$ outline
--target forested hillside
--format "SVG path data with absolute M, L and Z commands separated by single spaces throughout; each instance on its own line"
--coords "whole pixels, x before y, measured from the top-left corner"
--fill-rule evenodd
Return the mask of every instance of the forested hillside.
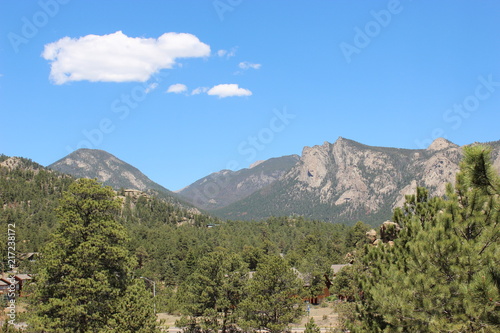
M 333 263 L 342 261 L 343 256 L 356 242 L 347 234 L 352 229 L 344 225 L 312 221 L 297 217 L 292 218 L 280 217 L 251 223 L 239 221 L 223 221 L 205 214 L 201 214 L 195 209 L 186 209 L 142 192 L 121 190 L 115 193 L 122 200 L 122 208 L 116 217 L 129 231 L 132 241 L 129 248 L 140 257 L 142 271 L 163 280 L 175 283 L 182 279 L 191 264 L 185 260 L 196 261 L 201 255 L 218 247 L 241 253 L 250 252 L 255 249 L 262 249 L 267 252 L 287 254 L 291 257 L 296 257 L 306 247 L 315 247 L 308 252 L 320 254 Z M 41 247 L 48 239 L 56 224 L 56 216 L 55 211 L 62 194 L 75 179 L 69 176 L 50 170 L 26 159 L 1 156 L 2 162 L 9 160 L 11 164 L 4 163 L 0 168 L 0 198 L 2 206 L 0 216 L 3 228 L 8 223 L 16 223 L 19 242 L 18 253 L 39 252 Z
M 91 179 L 77 179 L 45 168 L 27 159 L 0 156 L 0 217 L 3 243 L 7 245 L 8 225 L 15 225 L 17 269 L 8 265 L 6 246 L 1 249 L 3 271 L 32 274 L 35 282 L 28 287 L 33 296 L 26 298 L 31 304 L 25 316 L 29 332 L 41 332 L 51 327 L 114 327 L 116 332 L 136 332 L 126 328 L 136 322 L 146 332 L 156 332 L 154 312 L 183 315 L 177 324 L 189 331 L 250 331 L 260 328 L 279 333 L 303 315 L 303 302 L 324 293 L 326 287 L 345 302 L 340 307 L 340 324 L 355 332 L 394 331 L 406 326 L 409 332 L 461 331 L 468 332 L 494 332 L 499 327 L 500 291 L 498 266 L 499 222 L 498 200 L 500 180 L 491 158 L 491 148 L 484 146 L 467 146 L 454 187 L 448 184 L 445 198 L 430 196 L 428 190 L 418 187 L 414 195 L 407 195 L 403 208 L 394 209 L 393 222 L 384 222 L 379 233 L 360 221 L 351 227 L 344 224 L 313 221 L 298 216 L 274 217 L 258 221 L 224 221 L 137 190 L 113 190 Z M 75 295 L 87 300 L 108 299 L 102 306 L 82 309 L 72 303 Z M 61 303 L 72 313 L 64 322 L 55 322 Z M 333 277 L 332 264 L 354 263 Z M 101 280 L 98 290 L 84 281 Z M 34 261 L 25 259 L 27 253 L 39 253 Z M 151 299 L 147 290 L 154 284 L 155 297 Z M 93 318 L 102 318 L 102 324 L 95 324 Z M 70 279 L 57 282 L 62 275 Z M 114 297 L 103 296 L 112 291 Z
M 56 210 L 63 192 L 76 180 L 72 177 L 46 168 L 28 159 L 15 157 L 9 157 L 2 155 L 0 159 L 0 218 L 2 230 L 6 230 L 8 223 L 16 223 L 17 245 L 16 251 L 19 253 L 38 252 L 46 241 L 56 225 Z M 139 191 L 123 191 L 116 194 L 121 197 L 123 203 L 121 211 L 116 217 L 125 225 L 131 226 L 136 225 L 146 228 L 152 228 L 161 225 L 176 225 L 186 223 L 199 226 L 216 221 L 209 216 L 200 214 L 195 208 L 190 210 L 165 201 L 161 195 L 157 197 L 148 195 Z M 2 232 L 3 238 L 8 232 Z M 7 250 L 3 246 L 2 251 Z
M 202 209 L 211 210 L 224 207 L 234 202 L 236 202 L 269 185 L 279 179 L 295 165 L 300 157 L 296 155 L 289 155 L 256 162 L 248 168 L 245 168 L 237 171 L 223 170 L 211 174 L 176 192 L 183 198 L 194 205 Z
M 22 158 L 10 158 L 1 154 L 0 159 L 0 232 L 2 244 L 6 244 L 7 227 L 9 223 L 14 224 L 17 236 L 16 253 L 38 252 L 52 231 L 56 223 L 56 216 L 55 211 L 62 194 L 74 180 L 72 177 L 45 169 L 44 167 L 30 160 Z M 2 256 L 2 262 L 5 263 L 7 247 L 3 245 L 0 249 Z
M 143 192 L 122 189 L 118 191 L 111 191 L 119 204 L 119 209 L 111 211 L 110 216 L 122 226 L 128 235 L 123 245 L 133 260 L 132 275 L 136 277 L 146 277 L 157 284 L 155 303 L 158 312 L 164 312 L 189 315 L 182 324 L 190 326 L 198 313 L 191 311 L 193 304 L 200 300 L 185 298 L 198 283 L 193 274 L 199 274 L 208 260 L 213 257 L 232 258 L 241 266 L 240 273 L 259 271 L 259 267 L 267 265 L 278 257 L 281 261 L 271 265 L 284 265 L 281 269 L 287 271 L 293 267 L 307 276 L 319 293 L 324 287 L 326 275 L 330 274 L 330 265 L 346 262 L 346 254 L 363 244 L 368 227 L 360 222 L 355 227 L 316 221 L 310 221 L 300 217 L 277 217 L 255 222 L 225 221 L 200 213 L 197 209 L 187 209 Z M 0 217 L 2 230 L 1 241 L 7 243 L 7 224 L 15 224 L 16 238 L 17 272 L 45 276 L 42 271 L 46 265 L 47 245 L 54 241 L 54 235 L 61 232 L 61 202 L 68 206 L 68 199 L 63 199 L 64 194 L 74 190 L 77 180 L 72 177 L 45 168 L 27 159 L 2 156 L 0 160 Z M 3 268 L 8 268 L 6 247 L 1 248 Z M 24 260 L 25 254 L 35 252 L 40 256 L 33 261 Z M 68 226 L 80 220 L 71 218 L 64 223 Z M 247 303 L 248 311 L 258 305 Z M 96 183 L 91 187 L 96 189 L 101 186 Z M 249 320 L 248 325 L 258 325 Z M 243 285 L 246 291 L 246 282 L 240 281 Z M 96 200 L 101 200 L 96 194 Z

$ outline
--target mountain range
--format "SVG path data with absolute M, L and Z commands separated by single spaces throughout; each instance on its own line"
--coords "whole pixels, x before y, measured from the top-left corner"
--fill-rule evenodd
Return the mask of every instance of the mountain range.
M 217 216 L 234 219 L 257 219 L 274 215 L 304 215 L 311 218 L 330 221 L 351 223 L 360 220 L 369 223 L 375 224 L 390 218 L 393 208 L 404 203 L 405 195 L 415 193 L 416 186 L 423 186 L 429 189 L 431 196 L 444 196 L 446 183 L 453 183 L 462 155 L 462 148 L 442 138 L 436 140 L 426 149 L 403 149 L 367 146 L 351 140 L 339 138 L 334 144 L 326 142 L 322 145 L 304 148 L 300 160 L 282 177 L 271 185 L 256 192 L 244 199 L 212 212 Z M 500 140 L 487 144 L 493 147 L 493 156 L 495 168 L 500 171 Z
M 101 150 L 81 149 L 50 165 L 49 168 L 78 177 L 96 178 L 100 181 L 117 189 L 121 188 L 158 192 L 170 201 L 187 202 L 214 215 L 222 218 L 248 220 L 265 218 L 270 216 L 299 215 L 326 221 L 352 223 L 359 220 L 374 224 L 390 218 L 392 209 L 403 204 L 405 195 L 414 193 L 417 186 L 427 187 L 432 195 L 440 196 L 444 194 L 446 183 L 453 183 L 462 155 L 462 148 L 442 138 L 437 139 L 426 149 L 405 149 L 369 146 L 341 137 L 335 142 L 304 148 L 301 156 L 290 155 L 257 162 L 249 168 L 236 171 L 224 170 L 211 174 L 174 193 L 152 181 L 137 169 L 112 155 Z M 500 171 L 500 141 L 485 143 L 493 148 L 492 156 L 495 168 Z

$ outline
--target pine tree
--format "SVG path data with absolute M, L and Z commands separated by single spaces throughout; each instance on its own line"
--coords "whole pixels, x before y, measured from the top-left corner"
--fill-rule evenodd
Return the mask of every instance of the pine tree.
M 126 248 L 128 238 L 124 227 L 116 221 L 114 217 L 121 205 L 110 187 L 102 187 L 95 180 L 81 179 L 71 185 L 62 198 L 58 211 L 59 225 L 51 240 L 45 247 L 42 253 L 41 269 L 36 280 L 37 289 L 34 298 L 35 317 L 32 324 L 37 330 L 45 332 L 83 333 L 92 332 L 118 332 L 120 327 L 126 327 L 124 314 L 138 321 L 134 324 L 143 327 L 150 323 L 151 317 L 155 319 L 152 310 L 148 314 L 128 313 L 123 304 L 127 299 L 140 298 L 149 299 L 137 287 L 133 287 L 132 270 L 135 265 L 135 261 Z M 153 327 L 140 332 L 155 332 Z M 116 321 L 121 316 L 121 322 Z
M 465 156 L 456 179 L 455 187 L 448 185 L 445 200 L 438 198 L 429 198 L 426 189 L 419 188 L 416 195 L 408 196 L 404 209 L 394 211 L 394 220 L 403 227 L 393 247 L 387 246 L 371 247 L 361 261 L 366 271 L 357 277 L 364 294 L 357 309 L 363 324 L 351 327 L 354 332 L 498 332 L 500 327 L 500 250 L 499 177 L 492 170 L 488 148 L 477 146 L 464 149 Z
M 200 327 L 206 330 L 226 332 L 229 328 L 235 325 L 237 320 L 236 310 L 243 297 L 243 293 L 247 278 L 245 264 L 239 256 L 224 249 L 218 249 L 213 252 L 207 254 L 200 259 L 195 270 L 186 280 L 182 285 L 178 294 L 181 298 L 181 301 L 184 305 L 184 312 L 192 317 L 184 322 L 196 327 Z
M 144 281 L 140 281 L 136 278 L 128 287 L 123 297 L 121 297 L 115 306 L 115 311 L 114 313 L 108 322 L 107 329 L 102 331 L 106 333 L 146 333 L 157 332 L 156 329 L 157 324 L 153 306 L 154 302 L 150 296 L 150 294 L 145 288 Z
M 304 333 L 320 333 L 321 331 L 321 330 L 316 324 L 313 317 L 312 316 L 307 324 L 306 322 Z
M 242 326 L 268 330 L 272 333 L 282 332 L 291 323 L 303 314 L 302 300 L 303 292 L 302 281 L 300 281 L 294 271 L 286 264 L 285 260 L 278 256 L 268 256 L 264 261 L 259 264 L 253 278 L 250 279 L 247 289 L 247 296 L 240 306 L 243 316 Z

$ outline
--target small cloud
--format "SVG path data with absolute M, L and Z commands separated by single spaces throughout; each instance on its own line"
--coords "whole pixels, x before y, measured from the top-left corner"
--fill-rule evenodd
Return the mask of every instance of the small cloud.
M 195 89 L 191 92 L 191 95 L 197 95 L 202 93 L 206 93 L 209 89 L 208 87 L 199 87 Z
M 238 67 L 244 70 L 251 69 L 256 69 L 256 70 L 261 68 L 261 64 L 251 63 L 246 61 L 244 62 L 240 62 Z
M 210 46 L 201 42 L 196 36 L 186 33 L 166 33 L 157 38 L 129 37 L 119 31 L 106 35 L 88 35 L 78 38 L 65 37 L 44 46 L 44 50 L 41 56 L 51 63 L 50 79 L 58 85 L 73 81 L 110 82 L 144 82 L 150 79 L 152 75 L 163 69 L 170 69 L 174 67 L 178 58 L 201 57 L 206 57 L 210 55 Z
M 237 47 L 233 47 L 230 51 L 222 49 L 217 51 L 217 55 L 220 57 L 226 57 L 228 59 L 235 56 L 236 54 Z
M 174 84 L 169 86 L 166 92 L 169 93 L 175 93 L 177 94 L 182 93 L 187 91 L 187 86 L 183 84 L 177 83 L 179 84 Z
M 154 90 L 158 87 L 159 84 L 155 82 L 153 83 L 152 83 L 146 87 L 145 92 L 147 94 Z
M 217 97 L 221 98 L 236 96 L 250 96 L 253 94 L 250 90 L 242 88 L 239 88 L 238 84 L 220 84 L 213 87 L 207 91 L 207 94 L 210 95 L 219 96 Z

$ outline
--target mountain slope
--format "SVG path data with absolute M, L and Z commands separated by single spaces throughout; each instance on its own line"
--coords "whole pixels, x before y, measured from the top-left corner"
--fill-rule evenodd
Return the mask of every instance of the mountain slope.
M 416 150 L 367 146 L 351 140 L 340 138 L 333 144 L 326 142 L 322 146 L 305 147 L 299 162 L 279 180 L 267 187 L 260 190 L 246 198 L 221 209 L 212 212 L 222 218 L 241 219 L 259 219 L 274 215 L 301 215 L 312 218 L 338 222 L 353 222 L 360 220 L 370 223 L 379 223 L 384 219 L 390 218 L 392 209 L 402 204 L 405 195 L 414 193 L 417 186 L 426 186 L 432 195 L 444 195 L 446 182 L 453 182 L 462 154 L 460 147 L 444 139 L 437 139 L 426 149 Z M 494 149 L 493 155 L 494 165 L 500 170 L 500 141 L 489 143 Z
M 258 190 L 276 181 L 292 168 L 299 160 L 299 155 L 290 155 L 277 158 L 272 158 L 268 160 L 256 162 L 249 168 L 236 171 L 226 170 L 219 171 L 201 179 L 177 192 L 182 198 L 198 207 L 205 209 L 217 209 L 228 205 L 244 198 Z
M 131 165 L 104 151 L 95 149 L 79 149 L 65 157 L 48 166 L 48 168 L 67 174 L 69 174 L 77 178 L 94 178 L 106 185 L 108 185 L 117 190 L 121 188 L 128 189 L 133 189 L 146 192 L 152 190 L 162 194 L 167 198 L 173 199 L 177 197 L 175 194 L 162 186 L 152 181 L 139 170 Z

